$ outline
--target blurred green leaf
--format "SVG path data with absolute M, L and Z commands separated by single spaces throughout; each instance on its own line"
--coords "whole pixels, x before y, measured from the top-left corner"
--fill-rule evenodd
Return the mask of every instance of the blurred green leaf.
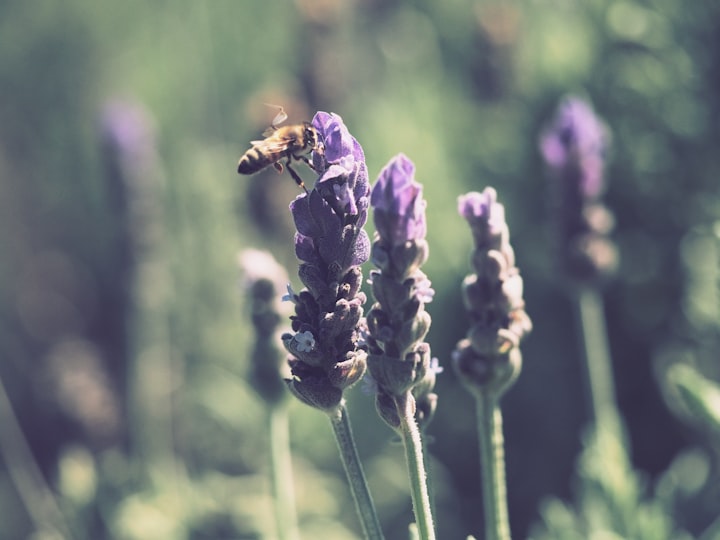
M 555 498 L 545 501 L 542 508 L 543 524 L 535 527 L 531 535 L 532 540 L 579 540 L 584 538 L 597 539 L 671 540 L 690 539 L 689 535 L 676 529 L 671 516 L 661 500 L 653 497 L 648 493 L 642 478 L 632 467 L 627 454 L 625 436 L 618 436 L 616 430 L 601 426 L 586 437 L 583 451 L 578 462 L 578 472 L 575 507 L 570 507 Z
M 674 391 L 684 409 L 692 417 L 692 421 L 698 424 L 704 429 L 711 431 L 717 435 L 720 434 L 720 385 L 702 375 L 691 367 L 685 364 L 676 363 L 667 370 L 666 374 L 667 382 Z

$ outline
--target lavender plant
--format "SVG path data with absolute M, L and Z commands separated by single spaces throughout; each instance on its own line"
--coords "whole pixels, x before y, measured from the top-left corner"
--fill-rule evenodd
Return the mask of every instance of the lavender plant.
M 511 538 L 507 507 L 502 420 L 498 401 L 519 375 L 521 364 L 520 342 L 531 329 L 531 322 L 524 309 L 523 282 L 515 263 L 514 252 L 509 242 L 509 231 L 505 218 L 504 207 L 498 202 L 495 189 L 487 188 L 482 193 L 472 192 L 458 198 L 458 210 L 470 226 L 474 242 L 471 262 L 476 273 L 467 276 L 463 284 L 463 296 L 471 324 L 467 337 L 459 342 L 453 354 L 453 366 L 460 379 L 476 399 L 478 419 L 486 539 L 505 540 Z
M 415 166 L 405 155 L 398 154 L 384 167 L 370 193 L 363 151 L 337 115 L 319 112 L 312 121 L 323 143 L 311 158 L 318 177 L 312 190 L 297 197 L 290 206 L 296 229 L 295 252 L 300 262 L 298 274 L 305 287 L 299 294 L 289 288 L 286 298 L 293 302 L 292 331 L 282 336 L 292 377 L 284 382 L 300 401 L 329 415 L 367 539 L 383 537 L 354 444 L 343 393 L 369 371 L 379 415 L 404 440 L 416 523 L 412 525 L 416 539 L 436 538 L 429 498 L 421 431 L 431 419 L 438 401 L 433 388 L 440 369 L 425 340 L 431 321 L 425 307 L 435 293 L 421 268 L 429 256 L 422 186 L 414 180 Z M 565 279 L 578 299 L 596 426 L 590 434 L 579 465 L 585 487 L 574 526 L 586 532 L 612 530 L 648 539 L 678 533 L 658 502 L 643 502 L 641 485 L 630 465 L 614 400 L 599 297 L 600 283 L 613 273 L 618 255 L 610 237 L 613 217 L 600 200 L 605 190 L 604 163 L 609 133 L 586 103 L 573 98 L 562 103 L 555 119 L 542 136 L 541 147 L 552 174 L 559 256 Z M 516 265 L 504 209 L 492 187 L 480 193 L 474 191 L 458 198 L 458 212 L 470 225 L 473 241 L 471 261 L 474 272 L 463 281 L 463 296 L 471 325 L 466 338 L 457 343 L 452 360 L 456 374 L 476 399 L 486 539 L 510 540 L 500 400 L 521 372 L 520 343 L 533 328 L 523 300 L 523 281 Z M 361 265 L 370 258 L 375 266 L 369 280 L 375 302 L 364 319 Z M 269 341 L 278 317 L 260 310 L 258 335 Z M 372 246 L 364 229 L 369 205 L 373 207 L 376 232 Z M 551 502 L 545 512 L 572 522 L 576 515 Z M 535 531 L 542 538 L 563 532 L 548 518 L 548 529 Z M 611 516 L 619 525 L 614 529 L 605 528 L 595 515 Z
M 584 345 L 588 392 L 590 399 L 592 417 L 596 423 L 618 424 L 619 417 L 615 403 L 614 385 L 603 312 L 603 305 L 599 290 L 600 284 L 616 270 L 618 259 L 616 247 L 609 236 L 614 224 L 612 213 L 602 204 L 602 197 L 607 187 L 604 170 L 610 135 L 604 124 L 596 115 L 588 103 L 577 97 L 567 97 L 561 102 L 553 119 L 540 137 L 540 148 L 551 174 L 552 213 L 556 220 L 555 235 L 560 269 L 565 275 L 564 283 L 573 285 L 572 291 L 577 307 L 578 319 Z
M 613 227 L 613 217 L 601 200 L 606 189 L 605 162 L 610 137 L 607 128 L 586 102 L 576 97 L 568 97 L 561 102 L 554 117 L 541 136 L 540 148 L 551 175 L 551 191 L 558 259 L 561 272 L 577 306 L 578 326 L 583 344 L 587 383 L 593 425 L 585 436 L 585 446 L 577 465 L 580 481 L 575 512 L 556 501 L 546 502 L 543 509 L 544 527 L 535 529 L 534 538 L 563 538 L 569 531 L 586 536 L 605 534 L 628 538 L 646 539 L 663 538 L 688 538 L 675 528 L 662 500 L 645 498 L 641 479 L 632 468 L 627 450 L 627 441 L 615 400 L 613 378 L 600 290 L 602 284 L 616 269 L 618 260 L 617 251 L 609 235 Z
M 436 360 L 431 360 L 429 345 L 423 341 L 430 327 L 430 316 L 424 309 L 424 304 L 432 300 L 434 292 L 427 277 L 420 269 L 429 253 L 426 235 L 425 201 L 422 196 L 422 186 L 414 180 L 414 164 L 401 153 L 392 159 L 381 172 L 373 188 L 371 198 L 376 232 L 372 247 L 371 260 L 377 268 L 371 272 L 372 291 L 376 301 L 367 317 L 368 366 L 376 391 L 376 407 L 382 419 L 401 435 L 405 447 L 414 509 L 420 538 L 435 538 L 434 528 L 427 487 L 422 445 L 418 422 L 426 426 L 435 410 L 437 397 L 432 391 L 438 369 Z
M 353 440 L 343 396 L 345 390 L 360 380 L 366 371 L 367 354 L 361 341 L 361 324 L 366 297 L 360 290 L 362 279 L 361 264 L 368 260 L 370 249 L 369 237 L 362 227 L 366 224 L 369 201 L 369 183 L 363 150 L 338 115 L 318 111 L 312 122 L 323 142 L 323 152 L 313 152 L 313 164 L 318 176 L 312 191 L 297 197 L 290 206 L 297 231 L 295 238 L 295 252 L 300 262 L 298 274 L 305 287 L 299 294 L 290 289 L 288 297 L 295 305 L 295 315 L 291 317 L 293 332 L 282 335 L 283 343 L 290 354 L 289 363 L 293 377 L 287 381 L 288 388 L 301 401 L 326 413 L 330 419 L 367 538 L 383 537 Z
M 128 324 L 135 324 L 128 331 L 133 338 L 126 352 L 132 367 L 120 379 L 128 379 L 138 403 L 130 401 L 136 421 L 132 422 L 131 443 L 145 456 L 147 467 L 162 467 L 174 463 L 173 405 L 171 388 L 174 371 L 166 310 L 170 297 L 171 273 L 163 252 L 165 236 L 162 194 L 166 175 L 158 152 L 154 121 L 149 111 L 139 103 L 112 100 L 105 104 L 100 125 L 110 189 L 120 214 L 124 231 L 122 252 L 130 279 L 127 286 L 131 293 L 131 304 L 128 308 Z M 157 373 L 163 374 L 159 378 L 163 385 L 153 380 Z

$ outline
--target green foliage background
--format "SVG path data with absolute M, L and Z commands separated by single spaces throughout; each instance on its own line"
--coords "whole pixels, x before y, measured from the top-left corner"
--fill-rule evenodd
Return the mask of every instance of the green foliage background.
M 269 172 L 248 178 L 235 174 L 236 160 L 275 115 L 263 102 L 282 103 L 293 121 L 310 119 L 315 109 L 337 112 L 364 148 L 371 180 L 397 151 L 413 159 L 427 199 L 431 257 L 425 269 L 436 290 L 429 341 L 445 370 L 438 383 L 439 409 L 430 427 L 434 494 L 440 538 L 459 538 L 481 530 L 473 406 L 449 370 L 451 350 L 465 328 L 458 283 L 467 272 L 470 236 L 456 212 L 457 195 L 493 185 L 505 206 L 535 328 L 524 349 L 525 371 L 504 401 L 511 524 L 516 537 L 526 537 L 545 496 L 571 497 L 571 479 L 586 419 L 572 309 L 554 272 L 543 168 L 537 150 L 537 135 L 561 96 L 571 91 L 588 97 L 613 131 L 608 202 L 617 217 L 616 236 L 622 259 L 619 276 L 606 287 L 608 321 L 620 406 L 627 420 L 632 462 L 652 483 L 685 448 L 716 448 L 709 468 L 717 467 L 717 441 L 677 421 L 661 397 L 663 367 L 679 359 L 695 365 L 710 378 L 720 378 L 718 359 L 717 221 L 720 216 L 720 162 L 716 148 L 720 133 L 720 7 L 713 1 L 430 1 L 252 0 L 91 2 L 86 0 L 0 2 L 0 375 L 38 463 L 81 538 L 272 538 L 263 407 L 244 378 L 251 337 L 234 256 L 245 247 L 264 247 L 287 265 L 296 286 L 288 205 L 298 191 L 288 177 Z M 153 118 L 161 167 L 149 192 L 151 221 L 159 232 L 145 251 L 131 251 L 117 188 L 109 179 L 98 135 L 102 105 L 115 98 L 142 104 Z M 301 524 L 305 538 L 356 538 L 358 526 L 325 417 L 293 403 L 291 432 Z M 404 538 L 411 513 L 401 449 L 373 412 L 372 399 L 355 387 L 349 400 L 360 448 L 388 538 Z M 94 373 L 78 395 L 104 388 L 119 421 L 111 435 L 97 435 L 58 387 L 78 356 L 88 357 Z M 0 461 L 0 538 L 27 538 L 35 528 L 4 456 Z M 679 522 L 691 532 L 707 526 L 710 513 L 695 505 Z

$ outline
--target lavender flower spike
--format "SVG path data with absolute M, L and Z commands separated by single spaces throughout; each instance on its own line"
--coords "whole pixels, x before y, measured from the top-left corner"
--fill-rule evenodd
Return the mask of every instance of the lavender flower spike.
M 516 266 L 514 252 L 509 242 L 509 230 L 505 219 L 504 208 L 497 200 L 495 189 L 487 188 L 482 193 L 472 192 L 460 197 L 458 203 L 459 214 L 469 222 L 475 245 L 471 260 L 476 273 L 467 276 L 463 284 L 463 296 L 471 321 L 467 338 L 459 341 L 453 356 L 454 367 L 462 381 L 474 392 L 488 392 L 499 397 L 518 376 L 521 365 L 521 357 L 518 346 L 523 337 L 531 330 L 531 322 L 524 310 L 522 279 Z
M 414 180 L 414 165 L 405 155 L 399 154 L 390 161 L 380 174 L 371 195 L 376 231 L 371 258 L 377 269 L 371 272 L 372 291 L 376 301 L 367 317 L 368 367 L 377 386 L 376 405 L 381 416 L 391 427 L 396 428 L 400 425 L 398 401 L 406 399 L 412 391 L 422 414 L 419 418 L 426 424 L 434 411 L 437 397 L 431 392 L 439 369 L 431 359 L 429 345 L 422 341 L 430 328 L 430 316 L 424 309 L 425 302 L 431 301 L 434 293 L 426 276 L 419 268 L 428 258 L 428 245 L 425 239 L 426 229 L 425 209 L 426 203 L 422 196 L 422 186 Z
M 378 270 L 371 271 L 372 291 L 376 301 L 367 317 L 368 366 L 376 386 L 376 408 L 382 419 L 401 436 L 405 450 L 418 538 L 434 540 L 435 534 L 422 449 L 421 430 L 430 420 L 436 407 L 437 395 L 433 393 L 436 375 L 441 371 L 436 360 L 431 358 L 429 345 L 423 341 L 430 327 L 430 316 L 424 309 L 424 303 L 431 300 L 434 293 L 426 276 L 419 268 L 428 258 L 428 245 L 425 239 L 426 227 L 425 212 L 426 202 L 422 196 L 422 186 L 414 180 L 414 165 L 405 155 L 399 154 L 393 158 L 381 172 L 372 192 L 371 200 L 376 228 L 371 257 Z
M 590 283 L 613 272 L 617 265 L 617 249 L 608 237 L 614 225 L 613 215 L 603 204 L 601 199 L 606 189 L 606 181 L 604 172 L 606 156 L 610 138 L 609 131 L 586 102 L 576 97 L 567 97 L 561 103 L 553 119 L 540 138 L 540 150 L 553 176 L 551 195 L 553 207 L 551 211 L 556 221 L 556 234 L 562 271 L 576 283 Z
M 458 211 L 470 225 L 474 243 L 471 260 L 475 273 L 466 277 L 462 287 L 463 296 L 470 320 L 470 328 L 465 339 L 459 341 L 453 354 L 453 366 L 459 378 L 473 395 L 476 401 L 480 456 L 481 476 L 485 522 L 485 538 L 510 540 L 510 530 L 507 503 L 502 422 L 499 400 L 516 379 L 521 369 L 522 359 L 519 347 L 520 341 L 531 329 L 531 322 L 524 310 L 523 283 L 515 264 L 514 252 L 509 242 L 509 231 L 505 218 L 504 207 L 498 202 L 495 189 L 487 188 L 481 193 L 471 192 L 458 199 Z
M 370 249 L 369 239 L 363 227 L 366 222 L 369 203 L 369 183 L 362 147 L 349 133 L 340 116 L 319 111 L 312 121 L 323 142 L 323 151 L 313 153 L 313 164 L 319 176 L 309 194 L 301 194 L 290 205 L 297 232 L 295 236 L 295 251 L 300 263 L 298 274 L 305 287 L 300 293 L 289 295 L 295 306 L 295 315 L 291 317 L 293 333 L 283 334 L 283 342 L 290 355 L 289 362 L 293 378 L 286 382 L 293 394 L 307 404 L 327 412 L 335 411 L 342 404 L 343 391 L 361 378 L 366 368 L 366 352 L 360 347 L 360 329 L 365 295 L 361 292 L 362 274 L 359 266 L 368 260 Z

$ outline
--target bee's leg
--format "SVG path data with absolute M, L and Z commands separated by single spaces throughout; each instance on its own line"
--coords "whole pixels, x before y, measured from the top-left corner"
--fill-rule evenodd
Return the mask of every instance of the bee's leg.
M 301 156 L 297 159 L 300 159 L 305 162 L 305 163 L 308 167 L 314 171 L 316 171 L 316 169 L 310 160 L 305 156 Z
M 282 164 L 278 162 L 274 162 L 276 163 L 273 163 L 273 167 L 281 174 L 282 173 L 284 169 Z
M 285 164 L 288 171 L 298 186 L 302 187 L 307 194 L 308 191 L 304 184 L 304 182 L 302 179 L 291 166 L 291 157 L 289 157 Z

